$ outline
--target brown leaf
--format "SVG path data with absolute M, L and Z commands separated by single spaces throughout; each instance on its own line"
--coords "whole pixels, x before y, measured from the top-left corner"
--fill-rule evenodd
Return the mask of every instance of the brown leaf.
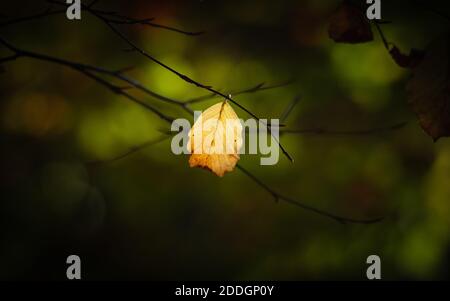
M 331 16 L 328 31 L 329 37 L 336 42 L 345 43 L 352 43 L 352 44 L 368 42 L 373 40 L 373 34 L 369 23 L 363 11 L 358 7 L 346 1 L 345 0 Z
M 447 34 L 433 41 L 427 49 L 424 57 L 420 62 L 413 70 L 413 76 L 407 85 L 408 102 L 418 117 L 420 125 L 425 131 L 429 135 L 436 141 L 441 137 L 450 135 L 450 61 L 449 57 L 450 47 L 450 35 Z
M 398 66 L 405 68 L 413 68 L 418 65 L 423 58 L 424 56 L 424 52 L 420 50 L 415 49 L 411 49 L 410 54 L 406 55 L 401 52 L 398 47 L 394 45 L 389 52 L 391 56 L 394 60 Z

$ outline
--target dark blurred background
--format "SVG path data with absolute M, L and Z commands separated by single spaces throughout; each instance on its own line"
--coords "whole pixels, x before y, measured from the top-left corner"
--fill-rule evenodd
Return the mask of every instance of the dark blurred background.
M 73 253 L 82 257 L 82 279 L 205 280 L 302 280 L 365 279 L 367 255 L 376 254 L 382 258 L 382 279 L 448 279 L 450 262 L 450 141 L 444 138 L 435 143 L 420 127 L 406 100 L 405 85 L 411 73 L 395 64 L 374 29 L 374 41 L 356 45 L 334 43 L 327 35 L 328 19 L 341 2 L 337 0 L 315 1 L 278 1 L 266 0 L 222 1 L 191 1 L 98 1 L 96 7 L 139 18 L 155 17 L 154 22 L 191 31 L 206 31 L 202 36 L 188 36 L 161 29 L 137 25 L 119 27 L 136 43 L 166 64 L 195 79 L 227 93 L 250 87 L 262 82 L 273 85 L 294 78 L 294 83 L 284 87 L 235 96 L 236 100 L 259 116 L 277 118 L 297 94 L 303 96 L 286 123 L 291 128 L 322 128 L 332 130 L 363 130 L 407 121 L 402 129 L 369 135 L 283 135 L 282 141 L 296 163 L 290 163 L 283 155 L 276 166 L 259 166 L 259 156 L 243 155 L 239 163 L 274 189 L 316 207 L 353 218 L 371 218 L 386 214 L 384 221 L 370 225 L 345 225 L 282 202 L 275 203 L 269 194 L 238 170 L 219 178 L 205 170 L 189 168 L 187 156 L 174 156 L 170 150 L 170 140 L 153 145 L 120 160 L 91 167 L 85 162 L 110 158 L 159 135 L 169 127 L 153 114 L 74 71 L 57 65 L 24 58 L 0 66 L 1 130 L 0 279 L 66 279 L 66 257 Z M 180 100 L 205 95 L 205 91 L 193 86 L 136 53 L 123 50 L 130 48 L 96 18 L 82 11 L 82 21 L 69 21 L 61 14 L 0 28 L 0 36 L 21 48 L 58 57 L 114 69 L 135 66 L 127 74 L 138 79 L 155 92 Z M 412 1 L 382 1 L 382 18 L 393 22 L 382 26 L 386 37 L 406 53 L 412 48 L 422 49 L 448 28 L 448 20 Z M 0 3 L 0 20 L 40 13 L 48 7 L 47 2 L 17 0 Z M 177 107 L 142 97 L 170 116 L 193 118 Z M 445 1 L 427 1 L 428 8 L 448 13 Z M 196 105 L 194 109 L 204 109 L 221 100 L 216 98 Z M 12 54 L 0 47 L 0 57 Z M 246 113 L 234 107 L 240 117 L 247 118 Z

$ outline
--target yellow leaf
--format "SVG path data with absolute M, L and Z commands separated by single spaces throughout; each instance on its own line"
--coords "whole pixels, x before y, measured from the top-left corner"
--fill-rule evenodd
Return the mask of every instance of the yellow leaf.
M 233 170 L 239 159 L 239 152 L 242 146 L 242 126 L 236 114 L 231 106 L 225 100 L 212 106 L 205 110 L 198 118 L 191 129 L 189 133 L 188 149 L 191 154 L 189 160 L 190 167 L 200 167 L 210 170 L 218 176 L 222 177 L 225 173 Z

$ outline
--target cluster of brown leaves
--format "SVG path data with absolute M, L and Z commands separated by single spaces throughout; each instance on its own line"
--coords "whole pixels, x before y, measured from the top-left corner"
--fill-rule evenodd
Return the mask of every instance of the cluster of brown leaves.
M 450 50 L 450 34 L 436 38 L 424 51 L 412 49 L 409 54 L 402 53 L 399 48 L 391 43 L 387 43 L 382 35 L 384 43 L 392 58 L 399 67 L 410 69 L 412 75 L 406 87 L 408 103 L 417 116 L 420 124 L 424 131 L 436 141 L 441 137 L 450 136 L 450 62 L 449 58 Z M 345 0 L 331 16 L 328 30 L 330 38 L 339 43 L 352 43 L 352 44 L 369 42 L 373 40 L 373 32 L 370 24 L 361 8 Z

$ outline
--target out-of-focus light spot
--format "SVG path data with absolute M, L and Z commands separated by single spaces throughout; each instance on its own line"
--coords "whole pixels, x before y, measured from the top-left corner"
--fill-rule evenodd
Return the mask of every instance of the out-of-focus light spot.
M 247 88 L 241 83 L 247 83 L 248 86 L 250 78 L 254 83 L 269 82 L 272 80 L 272 76 L 264 65 L 260 61 L 252 60 L 245 60 L 235 67 L 233 72 L 231 76 L 226 80 L 231 80 L 230 86 L 241 88 Z
M 336 71 L 344 80 L 358 84 L 363 83 L 377 85 L 387 85 L 401 78 L 404 73 L 402 69 L 395 65 L 392 59 L 383 47 L 378 47 L 381 45 L 367 44 L 356 45 L 334 44 L 331 50 L 331 57 L 335 66 Z
M 65 100 L 60 97 L 54 95 L 38 94 L 31 94 L 18 97 L 6 105 L 6 107 L 3 113 L 4 127 L 11 131 L 23 133 L 37 137 L 61 133 L 68 129 L 69 123 L 70 107 Z
M 438 264 L 440 261 L 442 254 L 442 241 L 431 228 L 424 225 L 420 225 L 413 229 L 409 229 L 408 233 L 400 247 L 399 257 L 398 261 L 404 268 L 405 272 L 410 273 L 411 277 L 416 277 L 419 279 L 428 279 L 438 268 Z
M 450 224 L 450 219 L 448 218 L 450 215 L 450 187 L 448 184 L 450 181 L 450 145 L 442 145 L 442 146 L 434 163 L 427 181 L 427 205 L 430 211 L 430 215 L 433 217 L 433 221 L 436 227 L 436 230 L 449 240 Z
M 186 99 L 190 97 L 187 94 L 190 84 L 180 78 L 180 77 L 156 64 L 149 63 L 147 68 L 145 80 L 143 82 L 156 91 L 165 95 L 172 97 L 177 97 L 181 99 Z M 179 57 L 164 57 L 160 59 L 183 74 L 195 79 L 195 74 L 189 63 Z
M 233 64 L 229 59 L 223 55 L 215 53 L 215 55 L 206 57 L 202 59 L 202 63 L 199 67 L 199 71 L 202 81 L 207 81 L 211 85 L 218 88 L 229 88 L 225 86 L 229 84 L 229 78 L 235 77 L 233 74 L 239 66 L 238 64 Z
M 366 108 L 374 110 L 381 108 L 389 99 L 390 95 L 387 89 L 389 85 L 399 80 L 406 73 L 402 69 L 395 65 L 390 56 L 382 46 L 371 44 L 354 45 L 338 44 L 337 43 L 332 45 L 331 54 L 331 58 L 335 71 L 343 86 L 348 89 L 352 96 L 353 101 Z
M 122 152 L 151 139 L 158 135 L 155 123 L 156 119 L 151 114 L 140 107 L 130 104 L 118 103 L 110 107 L 106 108 L 102 111 L 89 111 L 84 113 L 79 125 L 78 136 L 80 144 L 83 150 L 99 159 L 105 159 L 115 155 L 119 152 Z

